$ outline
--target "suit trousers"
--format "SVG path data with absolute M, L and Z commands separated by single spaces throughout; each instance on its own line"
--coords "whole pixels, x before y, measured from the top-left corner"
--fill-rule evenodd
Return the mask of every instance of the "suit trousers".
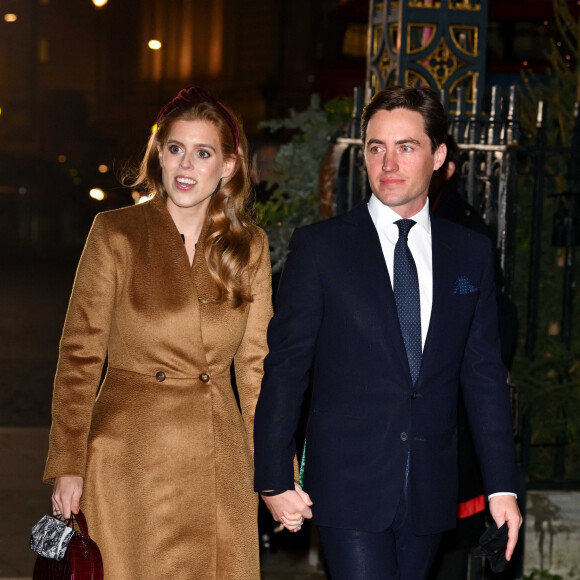
M 324 526 L 317 526 L 332 580 L 424 580 L 427 576 L 441 540 L 442 534 L 433 534 L 419 537 L 413 533 L 409 494 L 407 488 L 408 476 L 407 472 L 396 513 L 392 523 L 387 529 L 379 532 L 368 532 L 360 530 L 339 528 Z

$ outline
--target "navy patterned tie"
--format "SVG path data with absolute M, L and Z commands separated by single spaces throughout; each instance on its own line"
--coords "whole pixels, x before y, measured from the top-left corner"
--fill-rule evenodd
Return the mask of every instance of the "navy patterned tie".
M 415 383 L 420 370 L 422 353 L 421 320 L 419 286 L 416 266 L 412 255 L 408 247 L 407 240 L 409 231 L 417 222 L 407 219 L 402 219 L 395 222 L 399 229 L 399 237 L 395 246 L 394 259 L 394 295 L 401 329 L 406 351 L 413 384 Z

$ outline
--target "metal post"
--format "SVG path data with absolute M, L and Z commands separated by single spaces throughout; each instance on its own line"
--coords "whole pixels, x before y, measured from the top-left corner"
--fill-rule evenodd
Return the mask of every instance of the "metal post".
M 578 195 L 580 195 L 580 170 L 578 162 L 578 154 L 580 150 L 580 118 L 579 111 L 580 103 L 576 102 L 574 111 L 575 123 L 574 123 L 568 179 L 569 183 L 568 215 L 565 220 L 565 254 L 562 323 L 562 339 L 569 350 L 571 346 L 574 287 L 575 259 L 575 250 L 576 244 L 575 233 L 577 214 Z
M 540 262 L 541 252 L 541 241 L 543 214 L 543 198 L 546 150 L 546 139 L 545 122 L 547 111 L 547 105 L 541 100 L 538 104 L 537 123 L 537 150 L 535 166 L 535 174 L 532 203 L 531 238 L 529 269 L 529 279 L 527 313 L 527 321 L 525 351 L 527 357 L 533 361 L 536 340 L 538 311 Z
M 501 265 L 503 272 L 503 289 L 507 296 L 511 297 L 514 274 L 515 234 L 515 212 L 516 166 L 517 146 L 519 139 L 518 106 L 518 94 L 516 86 L 512 84 L 510 88 L 509 103 L 504 138 L 505 143 L 508 147 L 503 156 L 501 167 L 501 176 L 498 191 L 498 247 L 500 251 Z
M 348 207 L 351 208 L 360 200 L 360 181 L 361 177 L 357 162 L 358 148 L 352 145 L 349 149 L 349 168 L 347 188 L 348 202 Z M 349 125 L 348 137 L 352 139 L 360 139 L 360 125 L 363 103 L 363 91 L 361 87 L 354 87 L 354 98 L 352 119 Z
M 493 232 L 497 232 L 497 208 L 494 202 L 493 196 L 494 186 L 494 173 L 493 169 L 498 152 L 491 150 L 486 154 L 486 171 L 483 216 L 487 224 L 491 226 Z M 491 104 L 489 122 L 487 130 L 487 145 L 499 145 L 500 143 L 502 124 L 502 105 L 501 88 L 498 86 L 492 86 Z M 499 153 L 500 156 L 504 154 Z
M 467 201 L 471 206 L 476 207 L 479 212 L 480 209 L 480 199 L 476 199 L 477 186 L 476 171 L 476 151 L 470 150 L 468 154 L 466 196 Z M 468 122 L 467 139 L 467 143 L 472 144 L 480 143 L 482 136 L 480 116 L 479 109 L 481 109 L 477 92 L 475 96 L 474 110 Z
M 466 96 L 464 87 L 458 87 L 457 92 L 457 105 L 455 113 L 455 117 L 453 121 L 451 134 L 457 143 L 463 143 L 465 140 L 465 135 L 467 122 L 465 113 L 466 109 Z

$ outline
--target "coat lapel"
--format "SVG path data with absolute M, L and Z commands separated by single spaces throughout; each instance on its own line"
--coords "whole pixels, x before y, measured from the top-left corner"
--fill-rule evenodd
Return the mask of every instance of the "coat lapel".
M 378 322 L 381 324 L 382 341 L 386 348 L 394 350 L 403 370 L 408 376 L 409 382 L 411 382 L 411 376 L 406 352 L 400 327 L 391 281 L 384 257 L 378 233 L 370 215 L 367 205 L 369 200 L 365 200 L 343 217 L 345 221 L 353 226 L 351 247 L 355 249 L 355 260 L 360 272 L 360 276 L 368 285 L 370 298 L 377 303 L 378 310 L 382 315 Z
M 438 347 L 445 341 L 442 337 L 442 330 L 445 326 L 445 322 L 450 314 L 447 302 L 452 287 L 456 269 L 456 264 L 454 258 L 454 249 L 448 238 L 445 222 L 432 215 L 431 216 L 432 252 L 433 287 L 433 297 L 430 321 L 423 354 L 422 368 L 429 364 L 429 359 L 437 354 Z
M 216 312 L 221 309 L 230 307 L 227 301 L 217 305 L 213 300 L 217 298 L 217 288 L 206 262 L 204 254 L 207 229 L 207 220 L 198 238 L 193 264 L 190 270 L 190 274 L 199 302 L 200 329 L 202 333 L 204 328 L 207 329 L 211 323 L 212 316 L 215 322 Z M 205 344 L 209 348 L 211 348 L 209 344 Z
M 188 257 L 180 234 L 173 220 L 166 207 L 165 200 L 159 196 L 155 196 L 148 204 L 149 209 L 148 230 L 149 238 L 147 242 L 152 257 L 150 266 L 158 271 L 151 271 L 152 276 L 159 275 L 163 277 L 164 287 L 163 291 L 181 297 L 187 306 L 189 323 L 189 337 L 183 337 L 192 341 L 192 358 L 200 358 L 196 363 L 201 368 L 207 368 L 207 362 L 203 346 L 202 325 L 200 302 L 200 290 L 203 286 L 206 276 L 203 268 L 211 279 L 203 258 L 203 249 L 197 248 L 193 266 L 190 266 Z

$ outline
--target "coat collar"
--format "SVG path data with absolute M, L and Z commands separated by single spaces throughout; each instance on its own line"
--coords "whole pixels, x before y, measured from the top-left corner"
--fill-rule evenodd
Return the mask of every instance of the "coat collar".
M 205 239 L 208 225 L 206 220 L 199 237 L 196 247 L 196 250 L 192 266 L 189 263 L 189 259 L 183 243 L 183 239 L 176 225 L 167 208 L 165 200 L 162 196 L 155 195 L 148 204 L 154 215 L 149 227 L 156 231 L 156 234 L 164 239 L 171 246 L 171 250 L 175 260 L 180 268 L 185 267 L 189 272 L 191 278 L 198 291 L 203 290 L 199 298 L 205 298 L 209 288 L 205 287 L 205 283 L 212 279 L 204 257 Z
M 147 204 L 148 209 L 150 210 L 151 216 L 149 227 L 150 232 L 161 245 L 167 245 L 166 251 L 171 252 L 172 257 L 181 269 L 184 265 L 190 268 L 188 256 L 184 246 L 182 237 L 176 225 L 167 208 L 165 199 L 160 195 L 155 195 Z

